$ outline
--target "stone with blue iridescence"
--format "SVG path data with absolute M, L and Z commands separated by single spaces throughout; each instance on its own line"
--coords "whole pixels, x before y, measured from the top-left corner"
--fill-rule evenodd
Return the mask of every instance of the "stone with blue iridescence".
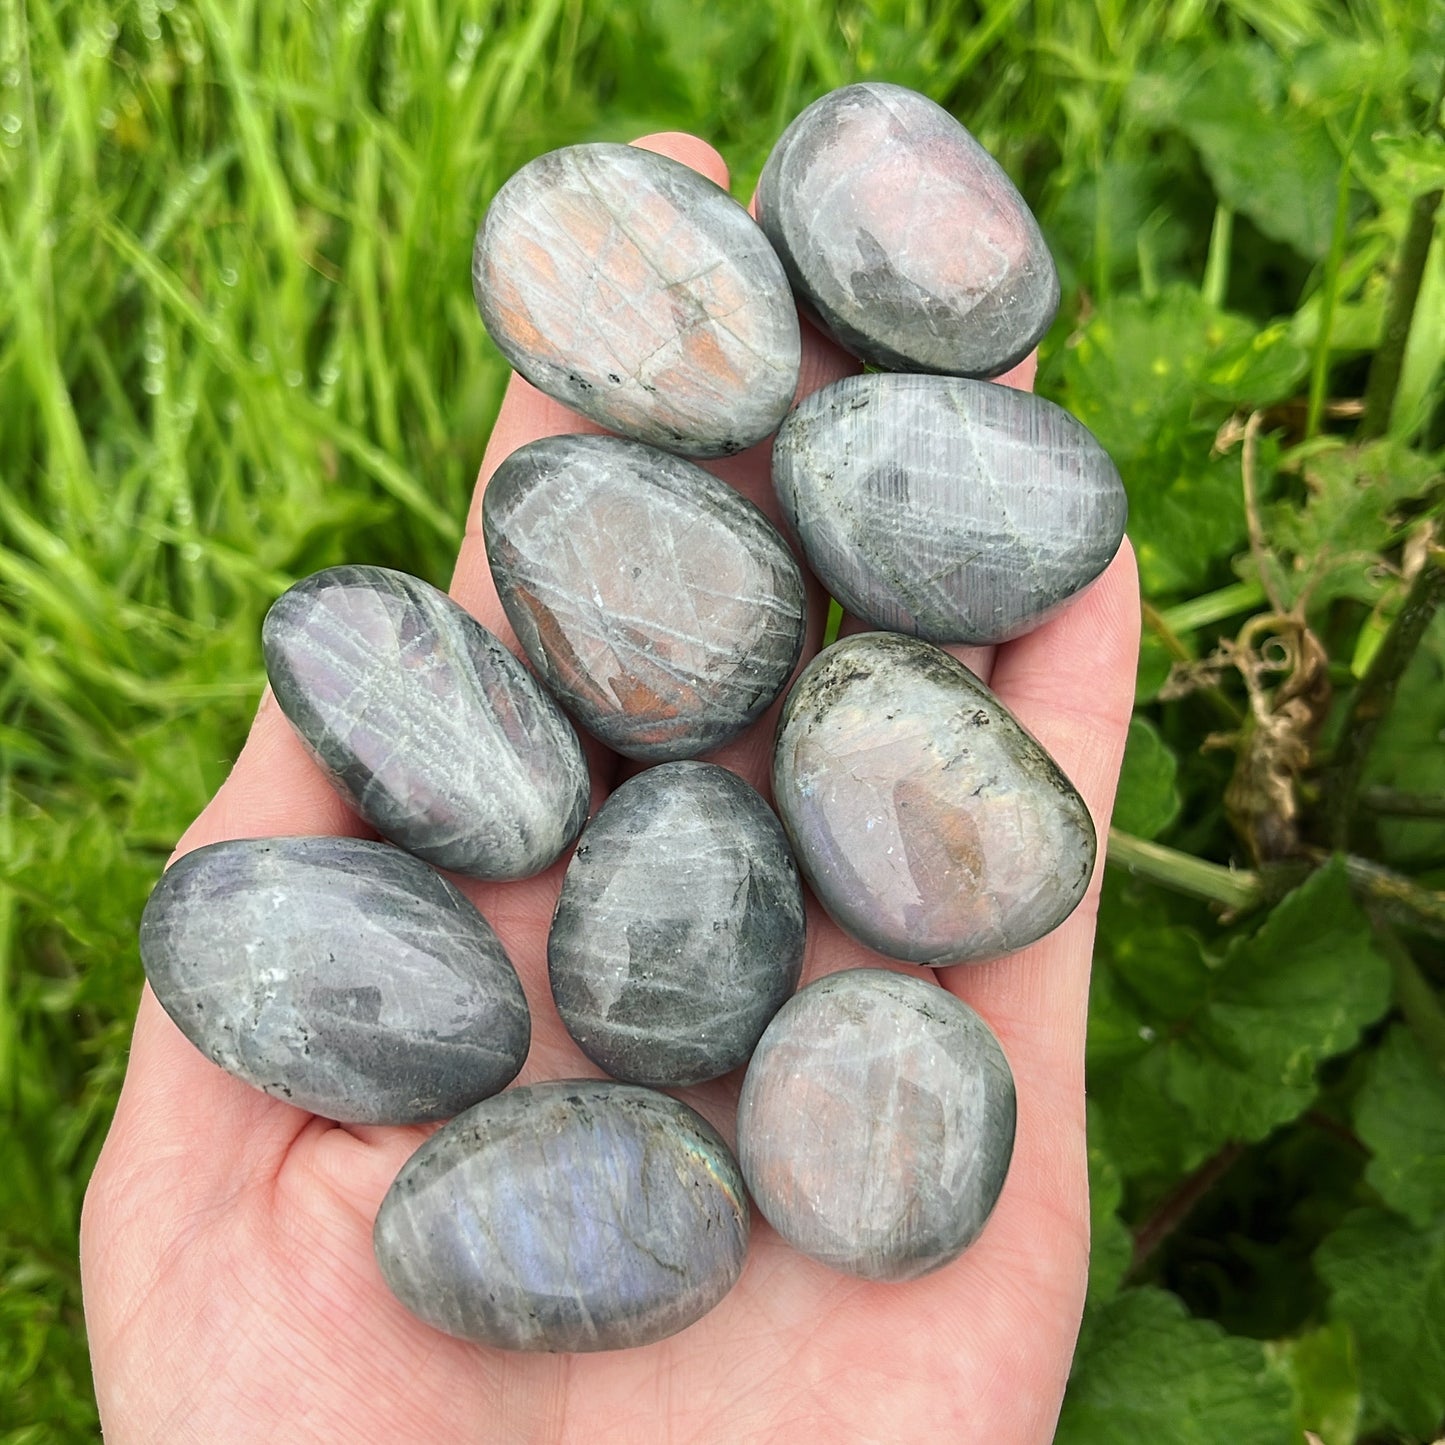
M 652 762 L 692 757 L 720 746 L 754 722 L 785 686 L 801 652 L 806 611 L 802 571 L 784 540 L 761 512 L 725 483 L 687 461 L 620 438 L 577 435 L 547 438 L 525 445 L 504 460 L 484 493 L 483 522 L 487 553 L 500 597 L 520 642 L 542 679 L 583 727 L 624 756 Z
M 339 837 L 287 837 L 218 842 L 185 854 L 165 872 L 145 907 L 140 929 L 140 950 L 148 980 L 163 1008 L 198 1049 L 230 1074 L 280 1099 L 342 1123 L 405 1124 L 446 1118 L 500 1090 L 518 1073 L 530 1045 L 530 1015 L 517 975 L 488 923 L 456 888 L 420 860 L 386 844 Z
M 888 957 L 932 966 L 981 960 L 1021 949 L 1056 928 L 1081 901 L 1094 870 L 1097 837 L 1086 804 L 1055 762 L 972 672 L 939 648 L 915 637 L 866 632 L 841 640 L 815 658 L 800 676 L 784 704 L 773 756 L 773 796 L 803 874 L 831 917 L 854 938 Z
M 439 867 L 485 880 L 526 878 L 550 865 L 579 833 L 588 811 L 589 775 L 580 743 L 570 722 L 517 658 L 463 608 L 429 584 L 403 573 L 370 566 L 339 566 L 305 578 L 280 597 L 264 619 L 263 652 L 276 700 L 308 749 L 346 800 L 383 835 Z
M 1039 625 L 1104 571 L 1122 543 L 1127 512 L 1125 491 L 1114 463 L 1086 427 L 1045 398 L 999 385 L 944 376 L 872 374 L 850 377 L 811 395 L 786 419 L 773 448 L 773 477 L 777 496 L 812 568 L 845 609 L 875 626 L 919 635 L 935 642 L 996 643 L 1016 637 Z
M 791 402 L 799 380 L 801 345 L 796 310 L 781 263 L 754 220 L 725 190 L 678 161 L 633 146 L 597 143 L 571 146 L 537 157 L 510 178 L 492 201 L 477 236 L 473 260 L 473 290 L 486 328 L 505 357 L 531 384 L 610 430 L 685 455 L 714 457 L 735 453 L 763 439 L 777 426 Z
M 917 1278 L 954 1260 L 981 1232 L 1003 1187 L 1012 1155 L 1017 1107 L 1012 1074 L 996 1036 L 972 1009 L 932 982 L 880 969 L 858 969 L 826 976 L 800 991 L 770 1023 L 749 1066 L 739 1101 L 737 1154 L 756 1207 L 791 1246 L 835 1269 L 871 1280 L 899 1281 Z
M 759 181 L 757 204 L 760 223 L 782 259 L 794 289 L 838 342 L 863 359 L 885 369 L 984 377 L 999 375 L 1023 359 L 1044 336 L 1057 310 L 1060 292 L 1057 272 L 1034 216 L 1002 168 L 956 119 L 928 98 L 898 85 L 869 81 L 836 90 L 807 107 L 789 126 L 771 153 Z
M 745 1063 L 767 1023 L 797 986 L 803 962 L 804 914 L 801 883 L 782 828 L 759 794 L 722 766 L 680 761 L 652 768 L 619 786 L 587 827 L 565 877 L 547 945 L 551 986 L 563 1023 L 586 1055 L 615 1078 L 657 1086 L 684 1086 L 717 1077 Z
M 504 1350 L 569 1352 L 612 1350 L 654 1343 L 694 1323 L 724 1297 L 741 1274 L 749 1235 L 749 1214 L 741 1175 L 731 1151 L 711 1126 L 681 1102 L 638 1086 L 592 1080 L 548 1082 L 515 1089 L 485 1102 L 444 1126 L 406 1163 L 383 1200 L 374 1229 L 375 1252 L 384 1278 L 399 1300 L 425 1323 L 455 1336 Z

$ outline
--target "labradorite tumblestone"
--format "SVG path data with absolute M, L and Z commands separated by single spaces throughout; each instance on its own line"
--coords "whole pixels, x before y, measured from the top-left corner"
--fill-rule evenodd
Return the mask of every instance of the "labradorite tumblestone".
M 773 797 L 804 875 L 835 922 L 862 943 L 892 958 L 937 965 L 985 959 L 1022 948 L 1060 925 L 1082 898 L 1094 868 L 1097 835 L 1085 803 L 1055 762 L 974 674 L 942 650 L 915 637 L 866 632 L 841 640 L 815 658 L 798 678 L 784 705 L 774 752 Z
M 625 756 L 651 762 L 691 757 L 718 747 L 753 723 L 785 686 L 801 651 L 806 611 L 802 571 L 785 541 L 759 510 L 725 483 L 687 461 L 620 438 L 577 435 L 542 439 L 520 448 L 503 461 L 484 493 L 483 526 L 488 558 L 503 606 L 524 649 L 546 685 L 586 730 Z
M 782 828 L 759 794 L 724 767 L 680 761 L 652 768 L 618 787 L 586 829 L 565 876 L 549 939 L 548 957 L 552 991 L 564 1024 L 587 1056 L 614 1077 L 655 1086 L 684 1086 L 715 1078 L 745 1063 L 765 1026 L 798 984 L 804 955 L 804 913 L 801 883 Z
M 580 743 L 570 722 L 517 658 L 463 608 L 431 585 L 404 573 L 371 566 L 339 566 L 314 574 L 291 587 L 270 609 L 262 629 L 266 668 L 279 706 L 338 790 L 378 832 L 439 867 L 485 880 L 526 878 L 550 865 L 577 835 L 588 813 L 589 775 Z
M 629 145 L 595 143 L 565 147 L 536 158 L 513 175 L 497 193 L 477 234 L 472 269 L 475 298 L 488 332 L 511 365 L 536 387 L 612 431 L 685 455 L 713 457 L 732 454 L 763 439 L 777 426 L 792 400 L 799 379 L 801 346 L 796 310 L 781 263 L 756 223 L 728 193 L 681 162 Z
M 139 943 L 146 974 L 159 1002 L 195 1047 L 230 1074 L 289 1103 L 343 1123 L 402 1124 L 446 1118 L 503 1088 L 519 1071 L 530 1045 L 530 1017 L 519 980 L 492 928 L 463 895 L 429 866 L 392 846 L 349 838 L 290 837 L 219 842 L 185 854 L 162 875 L 143 912 Z
M 749 1233 L 749 1213 L 739 1166 L 721 1137 L 686 1105 L 639 1086 L 591 1080 L 550 1082 L 514 1089 L 470 1110 L 439 1130 L 405 1165 L 383 1200 L 374 1229 L 375 1253 L 386 1282 L 401 1302 L 427 1324 L 461 1338 L 506 1350 L 581 1352 L 617 1349 L 657 1342 L 691 1324 L 722 1300 L 741 1274 Z
M 739 1103 L 737 1152 L 757 1208 L 787 1242 L 803 1253 L 841 1271 L 873 1280 L 910 1280 L 951 1262 L 977 1237 L 991 1213 L 1008 1172 L 1015 1131 L 1015 1092 L 1011 1071 L 996 1037 L 978 1014 L 935 983 L 880 969 L 858 969 L 818 979 L 784 1005 L 765 1033 L 749 1065 Z
M 1128 509 L 1123 484 L 1112 461 L 1088 429 L 1057 405 L 1028 393 L 990 383 L 943 376 L 872 374 L 847 378 L 812 395 L 791 414 L 776 437 L 772 462 L 775 490 L 812 568 L 845 609 L 875 626 L 919 635 L 935 642 L 997 643 L 1019 636 L 1038 625 L 1104 571 L 1121 544 Z
M 1024 358 L 1044 336 L 1056 313 L 1060 293 L 1057 272 L 1035 219 L 1004 170 L 957 120 L 927 97 L 899 85 L 868 81 L 839 89 L 814 102 L 793 121 L 773 149 L 759 180 L 757 206 L 760 223 L 782 259 L 794 289 L 837 340 L 862 359 L 885 369 L 984 377 L 999 375 Z

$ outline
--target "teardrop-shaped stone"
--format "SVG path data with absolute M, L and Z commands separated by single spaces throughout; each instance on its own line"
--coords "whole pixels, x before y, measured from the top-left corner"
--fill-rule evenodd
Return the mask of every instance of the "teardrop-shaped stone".
M 782 259 L 794 289 L 839 342 L 864 360 L 887 369 L 988 377 L 1005 372 L 1032 351 L 1053 321 L 1060 295 L 1056 269 L 1033 215 L 1002 168 L 951 114 L 917 92 L 892 84 L 868 82 L 837 89 L 809 106 L 789 126 L 771 153 L 758 183 L 758 220 Z
M 721 745 L 751 724 L 784 688 L 801 651 L 806 609 L 801 571 L 785 541 L 757 508 L 720 480 L 692 464 L 642 445 L 612 437 L 560 436 L 529 443 L 506 458 L 485 489 L 483 515 L 486 547 L 498 592 L 519 640 L 545 683 L 587 730 L 626 756 L 652 762 L 691 757 Z
M 935 642 L 995 643 L 1017 637 L 1038 625 L 1105 570 L 1122 542 L 1127 512 L 1126 494 L 1114 463 L 1086 427 L 1051 401 L 1012 388 L 954 377 L 872 374 L 850 377 L 811 395 L 786 419 L 773 448 L 773 476 L 777 496 L 813 570 L 848 611 L 878 627 L 917 634 Z
M 484 324 L 503 355 L 533 385 L 611 430 L 672 451 L 710 457 L 732 454 L 765 438 L 782 419 L 798 385 L 801 351 L 797 314 L 781 264 L 756 223 L 728 193 L 681 162 L 629 145 L 598 143 L 565 147 L 534 159 L 497 192 L 478 233 L 473 260 L 473 289 Z
M 382 1202 L 374 1230 L 375 1252 L 385 1281 L 403 1304 L 429 1325 L 459 1337 L 502 1349 L 577 1352 L 619 1349 L 656 1342 L 692 1324 L 721 1300 L 741 1274 L 750 1229 L 742 1176 L 729 1148 L 709 1124 L 685 1105 L 648 1089 L 605 1081 L 554 1081 L 515 1089 L 483 1103 L 439 1130 L 405 1165 Z
M 948 654 L 919 638 L 868 632 L 841 640 L 816 657 L 796 682 L 783 708 L 773 762 L 774 799 L 803 873 L 835 922 L 864 944 L 892 958 L 937 965 L 984 959 L 1022 948 L 1056 928 L 1081 900 L 1093 871 L 1097 838 L 1086 805 L 1057 765 L 978 678 Z
M 429 584 L 400 572 L 369 566 L 339 566 L 311 575 L 285 592 L 270 609 L 263 626 L 263 652 L 276 700 L 313 756 L 348 802 L 380 833 L 437 866 L 483 880 L 528 878 L 551 864 L 577 835 L 588 813 L 589 779 L 585 757 L 571 723 L 515 656 L 463 608 Z
M 144 908 L 139 949 L 148 980 L 162 1006 L 196 1048 L 232 1075 L 289 1103 L 343 1123 L 406 1124 L 449 1117 L 510 1083 L 527 1057 L 531 1021 L 519 980 L 491 927 L 462 894 L 426 864 L 389 845 L 347 838 L 287 837 L 219 842 L 185 854 L 165 872 Z
M 757 792 L 722 766 L 680 761 L 650 769 L 620 785 L 588 825 L 566 874 L 549 938 L 548 959 L 553 992 L 563 1023 L 586 1055 L 615 1078 L 662 1087 L 689 1085 L 720 1076 L 746 1062 L 767 1023 L 797 986 L 803 962 L 804 914 L 801 883 L 781 825 Z
M 739 1102 L 737 1154 L 757 1208 L 793 1248 L 840 1271 L 874 1280 L 900 1281 L 918 1277 L 951 1262 L 980 1234 L 1001 1191 L 1012 1156 L 1017 1100 L 1011 1071 L 995 1035 L 974 1011 L 937 984 L 884 969 L 856 969 L 823 977 L 802 990 L 774 1017 L 749 1064 Z

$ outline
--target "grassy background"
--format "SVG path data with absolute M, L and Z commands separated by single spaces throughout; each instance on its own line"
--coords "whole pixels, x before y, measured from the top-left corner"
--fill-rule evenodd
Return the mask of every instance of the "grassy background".
M 1016 178 L 1040 216 L 1065 278 L 1065 306 L 1046 346 L 1043 386 L 1084 416 L 1121 458 L 1153 614 L 1124 806 L 1129 829 L 1219 864 L 1256 861 L 1217 804 L 1230 770 L 1199 755 L 1210 707 L 1155 701 L 1168 662 L 1204 654 L 1222 623 L 1264 600 L 1258 555 L 1250 568 L 1237 454 L 1221 461 L 1211 444 L 1235 412 L 1279 407 L 1268 459 L 1329 433 L 1326 400 L 1360 394 L 1410 205 L 1433 182 L 1440 150 L 1419 134 L 1445 32 L 1435 0 L 842 0 L 773 0 L 700 8 L 681 0 L 360 0 L 308 7 L 211 0 L 0 0 L 0 1109 L 0 1443 L 95 1439 L 74 1249 L 80 1201 L 117 1093 L 140 975 L 133 927 L 173 841 L 226 772 L 262 687 L 257 627 L 268 602 L 297 576 L 344 559 L 400 566 L 444 585 L 505 371 L 476 318 L 467 281 L 471 238 L 491 192 L 523 161 L 558 144 L 689 128 L 722 148 L 744 198 L 781 126 L 823 90 L 866 76 L 914 85 L 956 111 Z M 1440 1336 L 1369 1342 L 1331 1302 L 1328 1272 L 1258 1270 L 1253 1292 L 1287 1296 L 1275 1313 L 1243 1312 L 1238 1290 L 1202 1288 L 1192 1255 L 1242 1229 L 1227 1191 L 1168 1258 L 1120 1285 L 1135 1236 L 1219 1148 L 1256 1149 L 1249 1178 L 1284 1177 L 1308 1207 L 1311 1156 L 1275 1158 L 1279 1127 L 1315 1108 L 1315 1063 L 1350 1051 L 1391 1005 L 1388 982 L 1307 1055 L 1290 1112 L 1253 1119 L 1195 1149 L 1138 1159 L 1121 1142 L 1132 1105 L 1107 1074 L 1117 998 L 1104 997 L 1099 1137 L 1100 1285 L 1065 1427 L 1067 1439 L 1252 1440 L 1425 1438 L 1445 1407 L 1427 1392 L 1401 1406 L 1370 1361 L 1419 1370 Z M 1409 346 L 1390 441 L 1413 508 L 1427 495 L 1445 305 L 1437 245 Z M 1387 578 L 1333 594 L 1331 655 L 1344 683 L 1360 673 L 1400 604 Z M 1331 545 L 1401 572 L 1398 517 L 1371 530 L 1351 513 Z M 1120 969 L 1141 904 L 1112 890 L 1100 948 L 1106 980 Z M 1151 903 L 1167 928 L 1223 939 L 1215 912 Z M 1162 1403 L 1157 1420 L 1109 1405 L 1111 1382 Z M 1320 543 L 1280 524 L 1282 568 Z M 1268 1418 L 1228 1413 L 1244 1389 L 1268 1402 Z M 1224 722 L 1241 715 L 1239 679 L 1223 685 Z M 1340 1220 L 1363 1167 L 1356 1163 L 1331 1207 Z M 1178 1343 L 1173 1375 L 1138 1374 Z

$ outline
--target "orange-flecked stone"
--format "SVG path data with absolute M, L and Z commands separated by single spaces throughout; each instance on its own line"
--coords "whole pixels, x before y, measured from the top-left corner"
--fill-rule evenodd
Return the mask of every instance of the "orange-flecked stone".
M 778 426 L 797 388 L 801 351 L 796 311 L 781 263 L 751 217 L 728 193 L 680 162 L 624 144 L 589 144 L 563 148 L 539 157 L 517 172 L 497 193 L 478 233 L 473 260 L 474 295 L 488 331 L 509 362 L 533 385 L 611 430 L 671 451 L 708 457 L 733 454 L 763 439 Z

